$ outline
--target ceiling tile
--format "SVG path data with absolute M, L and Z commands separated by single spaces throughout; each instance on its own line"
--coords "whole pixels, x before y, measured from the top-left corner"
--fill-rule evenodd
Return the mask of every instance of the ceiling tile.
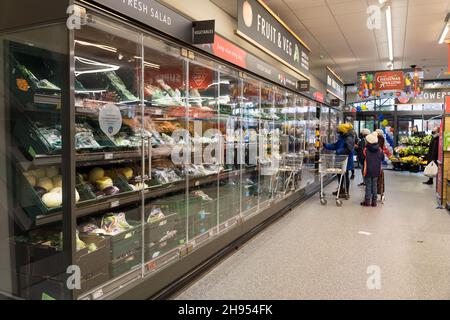
M 348 1 L 334 4 L 330 4 L 329 6 L 333 14 L 333 15 L 337 16 L 339 15 L 358 14 L 366 16 L 367 5 L 365 1 L 357 0 L 351 0 L 353 1 Z

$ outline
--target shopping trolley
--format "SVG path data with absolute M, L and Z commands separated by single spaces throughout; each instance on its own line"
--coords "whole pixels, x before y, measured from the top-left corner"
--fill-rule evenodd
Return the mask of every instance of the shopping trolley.
M 283 185 L 282 192 L 288 191 L 292 191 L 296 189 L 296 178 L 301 172 L 303 164 L 304 157 L 304 153 L 290 153 L 288 154 L 283 154 L 281 159 L 280 166 L 278 169 L 278 173 L 284 174 Z M 278 190 L 279 180 L 277 178 L 276 183 L 274 190 Z
M 340 175 L 339 181 L 339 185 L 336 197 L 336 206 L 341 207 L 344 203 L 339 199 L 341 187 L 344 179 L 344 175 L 347 169 L 348 155 L 325 154 L 321 154 L 319 161 L 319 169 L 321 190 L 320 191 L 320 202 L 322 205 L 326 205 L 327 201 L 325 198 L 324 190 L 324 185 L 323 181 L 325 176 L 330 175 L 334 176 L 336 175 Z M 346 189 L 346 184 L 344 183 L 345 192 L 348 200 L 348 193 Z

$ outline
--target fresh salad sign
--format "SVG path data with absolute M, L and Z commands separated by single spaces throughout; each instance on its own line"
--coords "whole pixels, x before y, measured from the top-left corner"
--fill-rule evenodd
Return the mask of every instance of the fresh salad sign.
M 304 44 L 300 38 L 296 35 L 277 17 L 273 13 L 262 1 L 254 0 L 238 0 L 238 25 L 237 34 L 259 48 L 302 75 L 308 78 L 309 70 L 309 53 L 310 49 Z
M 191 21 L 155 0 L 91 0 L 129 17 L 142 23 L 188 43 L 192 41 L 192 21 Z

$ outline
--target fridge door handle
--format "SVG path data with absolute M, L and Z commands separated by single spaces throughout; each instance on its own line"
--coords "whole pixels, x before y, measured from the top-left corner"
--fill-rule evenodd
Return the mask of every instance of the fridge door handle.
M 148 148 L 148 178 L 149 182 L 151 180 L 152 168 L 152 139 L 150 134 L 147 138 Z

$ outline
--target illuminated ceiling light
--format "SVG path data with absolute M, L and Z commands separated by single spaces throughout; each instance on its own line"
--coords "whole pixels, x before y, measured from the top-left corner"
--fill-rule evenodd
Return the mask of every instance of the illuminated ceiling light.
M 448 13 L 445 19 L 445 24 L 442 32 L 438 42 L 440 44 L 444 43 L 446 37 L 449 31 L 449 25 L 450 13 Z
M 89 67 L 93 67 L 92 69 L 82 70 L 75 70 L 75 76 L 78 76 L 82 74 L 96 73 L 105 72 L 116 71 L 121 67 L 119 66 L 110 64 L 106 64 L 102 63 L 92 60 L 80 57 L 75 56 L 75 60 L 82 64 L 83 64 Z
M 386 10 L 386 14 L 387 32 L 388 41 L 389 53 L 389 60 L 393 62 L 394 58 L 393 50 L 393 46 L 392 27 L 392 23 L 391 6 L 389 5 Z
M 156 69 L 160 69 L 160 65 L 148 62 L 144 60 L 143 65 L 144 63 L 144 67 L 147 67 Z M 136 56 L 134 56 L 134 59 L 140 59 L 138 60 L 142 59 L 142 57 Z
M 116 48 L 109 46 L 97 44 L 89 42 L 79 40 L 75 40 L 75 44 L 77 44 L 85 46 L 90 46 L 94 47 L 107 51 L 116 53 L 117 52 L 117 48 Z
M 444 41 L 446 37 L 449 30 L 449 26 L 446 24 L 442 32 L 441 36 L 439 40 L 439 44 L 445 43 L 444 42 Z

